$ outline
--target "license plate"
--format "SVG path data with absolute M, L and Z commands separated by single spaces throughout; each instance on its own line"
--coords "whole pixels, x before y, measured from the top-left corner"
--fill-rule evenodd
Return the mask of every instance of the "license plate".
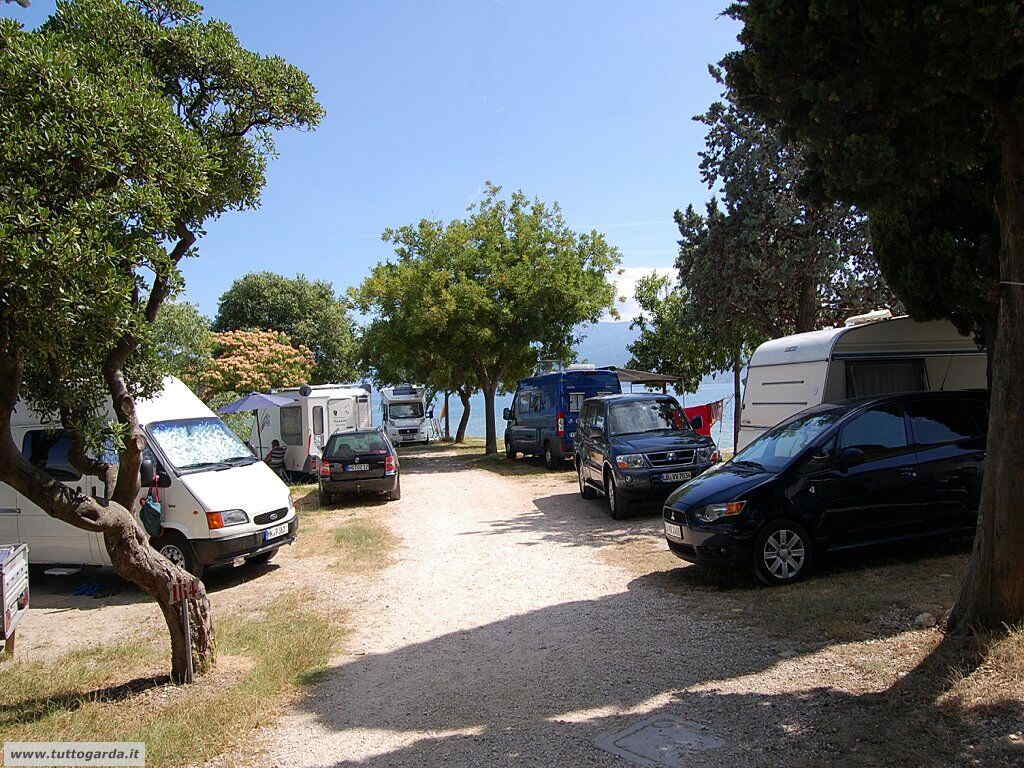
M 284 523 L 265 530 L 264 535 L 265 542 L 266 541 L 286 535 L 288 531 L 288 524 Z
M 369 464 L 351 464 L 345 466 L 345 471 L 351 472 L 362 471 L 367 471 L 371 468 Z
M 689 472 L 675 472 L 673 473 L 665 473 L 660 476 L 660 480 L 663 482 L 682 482 L 691 479 L 693 473 Z
M 683 540 L 682 534 L 682 530 L 680 525 L 668 522 L 664 522 L 664 528 L 665 532 L 668 537 L 679 540 Z

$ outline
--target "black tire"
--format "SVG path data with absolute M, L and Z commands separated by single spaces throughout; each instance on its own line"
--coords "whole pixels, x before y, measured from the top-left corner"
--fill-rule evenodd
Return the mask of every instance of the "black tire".
M 401 499 L 401 493 L 400 476 L 397 476 L 395 486 L 393 490 L 389 492 L 388 496 L 389 500 L 396 501 Z
M 544 449 L 543 456 L 545 467 L 550 470 L 554 470 L 559 468 L 561 463 L 561 458 L 555 455 L 550 443 L 549 441 L 544 443 Z
M 771 586 L 793 583 L 805 577 L 812 570 L 814 550 L 813 541 L 805 528 L 797 522 L 787 519 L 777 519 L 766 524 L 755 538 L 752 567 L 755 577 L 764 584 Z
M 270 562 L 278 553 L 280 548 L 277 548 L 248 558 L 248 562 L 254 564 L 264 564 Z
M 516 460 L 518 453 L 513 446 L 510 440 L 506 438 L 505 444 L 506 458 L 510 460 Z
M 583 468 L 582 462 L 577 458 L 576 462 L 578 479 L 581 498 L 590 500 L 596 498 L 597 494 L 596 490 L 584 479 Z
M 605 477 L 605 490 L 609 513 L 612 519 L 617 520 L 621 520 L 627 517 L 630 513 L 631 501 L 619 491 L 615 482 L 613 474 L 608 472 Z
M 183 535 L 173 530 L 151 540 L 151 545 L 166 558 L 199 579 L 203 578 L 205 569 L 203 565 L 199 564 L 191 545 Z

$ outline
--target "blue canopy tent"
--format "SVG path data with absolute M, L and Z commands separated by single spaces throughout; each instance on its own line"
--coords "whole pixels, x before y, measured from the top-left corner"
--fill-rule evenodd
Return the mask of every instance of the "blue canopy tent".
M 225 414 L 231 414 L 252 411 L 256 422 L 259 447 L 259 459 L 263 459 L 263 450 L 258 410 L 273 408 L 279 408 L 290 405 L 295 402 L 293 398 L 283 396 L 253 392 L 218 409 L 218 413 Z

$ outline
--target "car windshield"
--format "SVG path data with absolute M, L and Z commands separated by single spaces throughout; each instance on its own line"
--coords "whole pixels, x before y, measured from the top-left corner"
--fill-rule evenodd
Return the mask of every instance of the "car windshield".
M 194 470 L 206 468 L 230 466 L 254 458 L 250 449 L 216 416 L 190 419 L 160 422 L 149 425 L 150 434 L 177 470 Z
M 382 454 L 388 452 L 387 444 L 379 432 L 366 433 L 336 434 L 330 437 L 323 451 L 323 456 L 328 459 L 345 458 L 361 454 Z
M 391 419 L 422 418 L 424 412 L 422 403 L 416 402 L 411 403 L 396 403 L 389 405 L 389 415 Z
M 757 438 L 735 456 L 732 460 L 732 464 L 749 464 L 772 471 L 778 471 L 784 467 L 820 435 L 845 415 L 847 411 L 841 408 L 832 408 L 799 414 L 777 425 Z
M 641 400 L 612 405 L 609 414 L 609 435 L 618 435 L 671 430 L 676 431 L 680 430 L 691 431 L 682 409 L 673 398 L 652 400 Z

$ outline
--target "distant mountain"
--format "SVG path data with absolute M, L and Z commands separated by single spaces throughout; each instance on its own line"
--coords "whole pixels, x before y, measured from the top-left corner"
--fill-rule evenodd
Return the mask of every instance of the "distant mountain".
M 614 365 L 622 367 L 630 360 L 630 354 L 627 349 L 628 345 L 634 342 L 639 335 L 638 331 L 630 329 L 630 322 L 601 322 L 590 326 L 583 331 L 585 337 L 581 343 L 577 345 L 578 359 L 582 362 L 588 362 L 599 366 Z

